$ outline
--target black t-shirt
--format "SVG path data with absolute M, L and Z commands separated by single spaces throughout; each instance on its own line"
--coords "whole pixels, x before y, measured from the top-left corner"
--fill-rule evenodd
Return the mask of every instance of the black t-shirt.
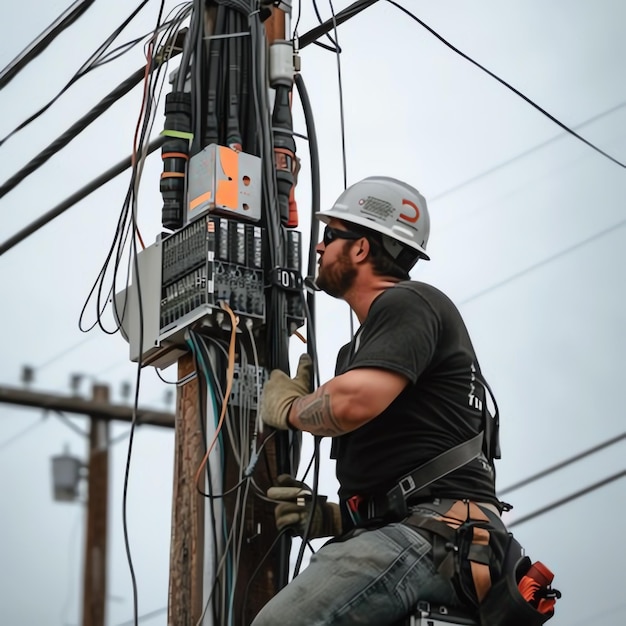
M 336 470 L 340 486 L 339 495 L 342 500 L 355 495 L 371 495 L 384 493 L 398 482 L 400 478 L 441 453 L 473 437 L 482 429 L 482 409 L 486 394 L 479 366 L 467 329 L 455 305 L 441 291 L 427 284 L 413 281 L 400 283 L 388 289 L 375 299 L 364 322 L 351 343 L 341 348 L 337 360 L 336 375 L 358 368 L 378 368 L 401 373 L 411 382 L 380 415 L 359 428 L 333 440 L 332 455 L 337 461 Z M 438 496 L 496 503 L 493 469 L 482 456 L 430 485 L 432 493 Z

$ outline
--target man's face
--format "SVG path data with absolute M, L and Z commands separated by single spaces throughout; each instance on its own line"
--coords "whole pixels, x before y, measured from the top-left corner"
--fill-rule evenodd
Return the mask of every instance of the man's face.
M 354 283 L 357 273 L 357 269 L 351 259 L 349 252 L 354 243 L 354 239 L 344 239 L 337 237 L 326 244 L 322 240 L 316 247 L 316 251 L 320 256 L 318 262 L 318 276 L 315 282 L 319 288 L 335 298 L 342 298 Z M 346 227 L 338 220 L 333 218 L 328 225 L 332 229 L 339 231 L 347 231 Z

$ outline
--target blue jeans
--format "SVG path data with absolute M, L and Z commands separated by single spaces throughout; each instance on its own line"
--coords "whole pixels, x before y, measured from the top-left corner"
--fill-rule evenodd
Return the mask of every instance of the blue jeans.
M 378 529 L 359 529 L 346 540 L 327 543 L 311 559 L 309 566 L 267 603 L 254 620 L 252 626 L 314 626 L 329 625 L 338 626 L 364 624 L 375 626 L 390 625 L 408 615 L 419 599 L 458 607 L 459 603 L 451 582 L 437 573 L 433 565 L 431 544 L 415 530 L 400 523 L 393 523 Z

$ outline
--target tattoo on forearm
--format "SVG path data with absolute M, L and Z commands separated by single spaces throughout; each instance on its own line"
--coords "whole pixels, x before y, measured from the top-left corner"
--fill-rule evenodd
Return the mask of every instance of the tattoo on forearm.
M 310 395 L 299 398 L 295 401 L 293 410 L 302 425 L 302 429 L 310 432 L 315 435 L 326 436 L 336 436 L 344 434 L 346 432 L 340 425 L 332 411 L 331 400 L 330 394 L 324 391 L 325 385 L 323 385 Z

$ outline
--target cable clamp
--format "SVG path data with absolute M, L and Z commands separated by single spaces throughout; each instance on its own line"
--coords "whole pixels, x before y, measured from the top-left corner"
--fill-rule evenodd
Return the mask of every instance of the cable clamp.
M 271 271 L 271 284 L 286 290 L 297 292 L 301 291 L 303 286 L 303 279 L 297 270 L 277 267 Z

